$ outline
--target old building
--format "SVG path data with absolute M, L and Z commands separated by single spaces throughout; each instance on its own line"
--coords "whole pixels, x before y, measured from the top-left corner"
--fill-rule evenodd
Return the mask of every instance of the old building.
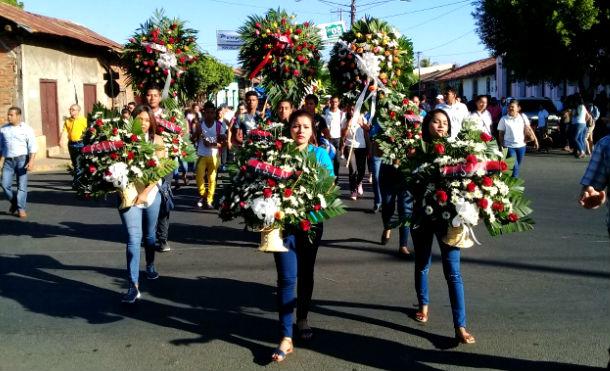
M 69 106 L 77 102 L 83 108 L 84 114 L 91 110 L 94 103 L 99 101 L 109 107 L 121 107 L 133 98 L 132 90 L 125 88 L 123 71 L 119 68 L 119 54 L 123 46 L 80 25 L 64 20 L 34 14 L 0 2 L 0 117 L 11 105 L 21 107 L 23 111 L 23 118 L 35 131 L 39 146 L 39 156 L 57 153 L 62 122 L 69 113 Z M 111 77 L 118 80 L 109 81 Z

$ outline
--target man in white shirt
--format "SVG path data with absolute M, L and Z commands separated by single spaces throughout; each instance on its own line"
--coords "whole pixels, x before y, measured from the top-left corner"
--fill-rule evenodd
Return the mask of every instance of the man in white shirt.
M 250 130 L 257 128 L 259 124 L 263 121 L 263 114 L 257 110 L 259 101 L 257 93 L 254 91 L 248 91 L 245 95 L 246 114 L 238 114 L 233 129 L 235 132 L 234 138 L 238 145 L 241 145 L 248 134 Z
M 330 100 L 330 106 L 325 118 L 329 129 L 330 141 L 338 153 L 342 150 L 341 130 L 344 125 L 345 115 L 339 108 L 339 96 L 332 96 Z M 333 161 L 334 173 L 336 177 L 336 181 L 338 183 L 340 163 L 340 157 L 336 155 Z
M 477 125 L 477 129 L 491 136 L 492 136 L 492 118 L 490 113 L 487 109 L 487 95 L 478 95 L 475 102 L 476 110 L 470 113 L 467 118 L 468 121 L 473 121 Z
M 455 138 L 458 134 L 462 127 L 462 123 L 469 113 L 467 108 L 465 104 L 461 103 L 456 100 L 456 94 L 455 90 L 451 87 L 446 87 L 444 96 L 445 98 L 445 103 L 440 104 L 435 107 L 444 110 L 448 115 L 450 119 L 451 131 L 451 138 Z

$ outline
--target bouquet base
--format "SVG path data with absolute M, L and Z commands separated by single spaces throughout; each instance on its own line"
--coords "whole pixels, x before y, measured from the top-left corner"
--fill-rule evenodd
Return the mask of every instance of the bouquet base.
M 134 205 L 135 200 L 139 194 L 145 187 L 142 183 L 129 183 L 125 189 L 118 192 L 121 198 L 121 203 L 118 209 L 124 209 L 130 207 Z
M 261 230 L 261 243 L 258 250 L 264 252 L 285 252 L 289 251 L 284 245 L 282 235 L 282 230 L 279 228 L 265 228 Z
M 474 244 L 473 240 L 470 237 L 467 229 L 465 229 L 462 227 L 453 227 L 451 226 L 448 228 L 447 235 L 441 240 L 448 245 L 460 248 L 471 248 Z

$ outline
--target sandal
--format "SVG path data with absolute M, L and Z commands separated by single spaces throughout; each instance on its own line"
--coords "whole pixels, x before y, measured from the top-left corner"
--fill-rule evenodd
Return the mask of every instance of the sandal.
M 414 318 L 417 322 L 424 323 L 428 322 L 428 318 L 429 319 L 427 314 L 422 312 L 416 312 Z
M 456 339 L 459 343 L 466 344 L 475 344 L 476 340 L 475 339 L 472 335 L 466 332 L 462 333 L 458 330 L 456 330 L 456 334 L 455 335 Z
M 291 338 L 286 337 L 281 340 L 280 344 L 276 350 L 272 353 L 271 358 L 272 362 L 281 362 L 285 359 L 287 355 L 293 352 L 293 344 Z M 279 347 L 283 344 L 281 343 L 286 342 L 289 344 L 289 348 L 285 351 L 282 351 Z

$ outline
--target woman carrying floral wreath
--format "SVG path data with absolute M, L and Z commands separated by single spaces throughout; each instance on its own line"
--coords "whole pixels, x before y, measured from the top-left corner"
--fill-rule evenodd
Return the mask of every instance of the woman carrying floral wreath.
M 313 291 L 314 279 L 314 268 L 317 252 L 323 234 L 323 222 L 311 226 L 315 236 L 310 240 L 307 231 L 300 226 L 296 226 L 291 230 L 285 230 L 284 246 L 290 251 L 273 253 L 278 275 L 278 307 L 282 339 L 277 348 L 272 355 L 272 361 L 277 362 L 283 361 L 287 355 L 293 351 L 293 312 L 295 304 L 295 283 L 297 287 L 297 327 L 300 340 L 310 340 L 313 334 L 307 319 Z M 334 176 L 332 162 L 326 150 L 314 146 L 316 136 L 313 124 L 313 115 L 303 110 L 299 110 L 292 113 L 289 119 L 291 136 L 300 151 L 314 151 L 318 162 L 330 171 L 330 176 Z
M 147 279 L 152 280 L 160 278 L 154 266 L 156 236 L 156 227 L 161 201 L 158 185 L 162 182 L 158 182 L 147 184 L 139 193 L 134 201 L 133 206 L 123 209 L 119 209 L 121 220 L 128 235 L 127 248 L 127 269 L 129 281 L 129 289 L 122 299 L 122 303 L 133 303 L 141 297 L 138 280 L 139 276 L 140 250 L 143 237 L 145 250 L 146 268 L 145 272 Z M 151 108 L 145 105 L 139 105 L 132 111 L 132 118 L 140 120 L 145 141 L 164 147 L 162 136 L 156 134 L 157 128 L 155 116 Z M 166 157 L 165 149 L 161 149 L 154 154 L 159 158 Z
M 428 321 L 429 317 L 428 273 L 431 262 L 431 249 L 434 236 L 436 235 L 441 252 L 443 271 L 448 287 L 455 331 L 455 338 L 460 342 L 466 344 L 475 344 L 475 338 L 466 331 L 466 317 L 464 292 L 462 278 L 460 272 L 460 248 L 449 245 L 442 241 L 448 230 L 448 220 L 433 220 L 428 216 L 423 208 L 423 192 L 414 192 L 414 220 L 420 220 L 420 224 L 413 226 L 411 230 L 415 256 L 415 286 L 419 306 L 414 320 L 424 323 Z M 449 117 L 446 112 L 440 109 L 434 109 L 425 116 L 422 126 L 422 137 L 425 142 L 430 143 L 450 137 L 451 126 Z

